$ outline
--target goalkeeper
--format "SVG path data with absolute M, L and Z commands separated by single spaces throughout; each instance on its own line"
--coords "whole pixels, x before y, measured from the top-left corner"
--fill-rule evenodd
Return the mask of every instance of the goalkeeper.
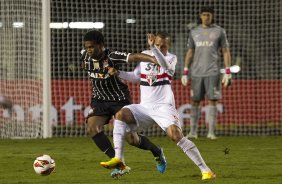
M 208 99 L 208 108 L 207 115 L 208 131 L 207 138 L 212 139 L 216 139 L 215 130 L 217 115 L 217 110 L 216 106 L 217 102 L 221 97 L 220 84 L 220 76 L 218 60 L 220 56 L 219 54 L 219 50 L 222 52 L 226 71 L 222 79 L 222 84 L 225 88 L 231 84 L 231 73 L 229 68 L 231 64 L 231 57 L 228 40 L 224 29 L 213 23 L 214 10 L 210 7 L 202 7 L 199 16 L 200 24 L 191 30 L 188 41 L 188 50 L 186 54 L 185 59 L 183 75 L 181 80 L 183 85 L 186 86 L 188 82 L 188 72 L 191 77 L 191 92 L 192 104 L 190 118 L 190 131 L 187 137 L 190 138 L 197 138 L 198 123 L 201 113 L 199 106 L 201 101 L 204 100 L 204 95 L 206 95 Z
M 109 121 L 123 106 L 131 104 L 131 99 L 129 90 L 127 85 L 121 81 L 116 75 L 110 75 L 109 70 L 110 68 L 114 68 L 118 69 L 118 66 L 123 63 L 128 63 L 132 62 L 145 61 L 156 63 L 157 62 L 154 57 L 139 53 L 132 54 L 124 52 L 112 51 L 104 47 L 104 37 L 101 32 L 94 30 L 87 32 L 84 36 L 84 46 L 85 50 L 83 50 L 81 60 L 83 68 L 87 71 L 92 82 L 92 88 L 91 109 L 88 114 L 87 121 L 87 131 L 98 148 L 105 153 L 108 157 L 112 158 L 115 156 L 115 152 L 108 138 L 103 131 L 103 126 L 109 123 Z M 162 149 L 153 144 L 149 139 L 144 136 L 133 133 L 128 136 L 128 142 L 132 145 L 145 150 L 150 150 L 156 158 L 163 157 Z M 129 172 L 130 168 L 127 167 L 122 170 L 114 170 L 112 174 L 117 175 L 122 175 Z M 163 162 L 157 166 L 165 166 Z M 165 170 L 165 167 L 161 168 Z M 159 171 L 163 173 L 163 170 Z

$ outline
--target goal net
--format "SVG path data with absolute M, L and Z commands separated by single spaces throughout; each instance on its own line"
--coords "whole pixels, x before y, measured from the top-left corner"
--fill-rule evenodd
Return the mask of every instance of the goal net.
M 215 22 L 226 30 L 231 49 L 232 59 L 232 64 L 240 65 L 241 72 L 233 75 L 233 85 L 227 89 L 222 89 L 222 98 L 217 105 L 218 112 L 216 132 L 218 136 L 225 135 L 282 135 L 282 93 L 281 52 L 282 34 L 281 30 L 282 4 L 280 0 L 263 1 L 259 0 L 188 0 L 123 0 L 119 1 L 111 0 L 71 0 L 67 1 L 55 0 L 50 0 L 51 36 L 51 98 L 52 102 L 51 113 L 52 136 L 58 137 L 71 136 L 86 136 L 86 129 L 85 118 L 90 107 L 91 86 L 87 74 L 80 69 L 79 61 L 80 51 L 83 47 L 83 35 L 91 29 L 99 29 L 105 36 L 106 46 L 115 50 L 133 52 L 140 52 L 147 49 L 146 36 L 148 32 L 166 31 L 173 37 L 173 43 L 170 51 L 178 56 L 178 62 L 172 86 L 175 94 L 176 105 L 183 125 L 183 133 L 187 134 L 190 128 L 189 123 L 191 103 L 190 94 L 190 86 L 186 87 L 182 86 L 180 80 L 182 73 L 187 41 L 190 30 L 197 24 L 199 10 L 203 6 L 213 6 L 215 11 Z M 1 80 L 1 94 L 11 98 L 14 103 L 14 108 L 20 108 L 23 115 L 13 114 L 12 118 L 8 118 L 7 109 L 1 109 L 1 136 L 10 136 L 18 133 L 41 137 L 42 119 L 38 110 L 42 102 L 42 62 L 39 58 L 41 54 L 41 5 L 39 1 L 33 0 L 15 1 L 0 0 L 1 14 L 0 24 L 1 40 L 0 48 L 1 56 L 0 72 Z M 199 124 L 199 136 L 205 136 L 207 132 L 206 121 L 207 100 L 201 103 L 201 116 Z M 134 103 L 139 103 L 139 89 L 138 85 L 128 83 L 130 87 Z M 164 136 L 164 132 L 156 125 L 144 132 L 150 136 Z M 24 22 L 24 28 L 14 28 L 12 23 L 18 21 Z M 104 127 L 107 135 L 112 135 L 112 123 Z M 134 65 L 125 65 L 122 70 L 129 71 L 134 70 Z M 80 26 L 91 26 L 85 29 Z
M 43 92 L 42 88 L 43 84 L 42 53 L 42 5 L 40 1 L 32 0 L 0 0 L 0 64 L 0 95 L 2 99 L 0 106 L 0 137 L 42 137 L 42 116 Z M 7 98 L 11 102 L 13 106 L 8 108 L 4 108 L 7 102 Z

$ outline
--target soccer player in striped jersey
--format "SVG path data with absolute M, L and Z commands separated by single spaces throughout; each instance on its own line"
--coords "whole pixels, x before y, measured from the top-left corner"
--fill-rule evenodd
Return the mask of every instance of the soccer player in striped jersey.
M 116 156 L 109 161 L 100 163 L 103 167 L 110 168 L 118 168 L 122 169 L 124 165 L 122 161 L 124 145 L 124 139 L 127 132 L 135 132 L 145 130 L 150 126 L 156 124 L 163 129 L 173 142 L 175 142 L 194 163 L 198 166 L 202 173 L 202 180 L 205 180 L 215 178 L 215 175 L 206 164 L 200 154 L 195 144 L 183 135 L 177 111 L 175 107 L 174 95 L 171 86 L 171 81 L 174 74 L 177 61 L 176 55 L 169 53 L 168 50 L 171 43 L 171 38 L 166 32 L 160 32 L 155 35 L 148 34 L 148 42 L 150 46 L 150 50 L 143 51 L 143 53 L 154 56 L 158 59 L 158 64 L 155 64 L 147 62 L 142 62 L 135 68 L 134 72 L 119 72 L 119 76 L 124 79 L 129 79 L 133 82 L 140 81 L 141 100 L 140 104 L 133 104 L 125 106 L 117 113 L 113 133 L 114 139 L 115 155 Z
M 146 61 L 156 63 L 156 58 L 142 53 L 129 53 L 109 50 L 104 47 L 104 37 L 102 33 L 95 30 L 87 32 L 84 36 L 84 50 L 82 50 L 81 62 L 83 68 L 87 71 L 92 82 L 92 86 L 91 109 L 88 114 L 87 121 L 87 131 L 99 149 L 105 153 L 108 157 L 113 158 L 115 154 L 115 152 L 110 141 L 103 131 L 103 126 L 109 123 L 109 121 L 123 106 L 131 104 L 131 99 L 129 90 L 127 85 L 120 80 L 117 76 L 109 74 L 109 68 L 114 68 L 118 69 L 119 64 L 133 62 Z M 134 133 L 127 137 L 129 144 L 145 150 L 150 150 L 155 157 L 159 157 L 163 155 L 162 149 L 150 142 L 145 136 Z M 130 168 L 128 167 L 119 173 L 120 175 L 129 172 Z
M 231 73 L 229 68 L 231 64 L 231 57 L 228 40 L 224 29 L 213 23 L 213 18 L 214 10 L 210 7 L 202 7 L 200 13 L 200 20 L 201 24 L 191 30 L 188 41 L 188 49 L 186 54 L 183 75 L 181 80 L 183 85 L 186 86 L 188 81 L 188 67 L 191 78 L 191 92 L 192 104 L 190 118 L 190 131 L 187 137 L 190 138 L 197 138 L 198 123 L 201 113 L 199 106 L 201 101 L 204 100 L 205 95 L 207 96 L 209 105 L 208 106 L 207 116 L 208 130 L 207 138 L 212 139 L 216 139 L 215 130 L 216 124 L 217 110 L 216 106 L 218 99 L 221 99 L 220 82 L 219 57 L 219 51 L 222 52 L 226 69 L 222 79 L 222 84 L 226 87 L 230 85 L 231 81 Z

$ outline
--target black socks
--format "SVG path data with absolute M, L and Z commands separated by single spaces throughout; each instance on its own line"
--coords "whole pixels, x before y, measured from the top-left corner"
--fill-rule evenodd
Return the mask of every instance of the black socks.
M 154 157 L 158 157 L 161 153 L 161 151 L 159 147 L 158 147 L 154 144 L 146 137 L 142 135 L 139 135 L 140 140 L 140 144 L 139 144 L 138 148 L 146 150 L 150 150 L 154 156 Z
M 111 143 L 108 138 L 104 133 L 105 132 L 101 132 L 92 137 L 92 139 L 95 143 L 99 149 L 107 155 L 108 155 L 109 158 L 113 158 L 115 155 L 115 151 Z

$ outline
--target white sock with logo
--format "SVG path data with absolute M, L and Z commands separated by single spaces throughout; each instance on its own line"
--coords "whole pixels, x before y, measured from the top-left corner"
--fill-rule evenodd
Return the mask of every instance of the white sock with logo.
M 200 153 L 195 144 L 191 141 L 184 137 L 177 143 L 177 144 L 190 159 L 198 166 L 201 171 L 202 172 L 206 171 L 210 171 L 209 167 L 207 166 Z
M 115 157 L 119 158 L 119 159 L 123 160 L 124 152 L 124 142 L 126 131 L 127 124 L 125 122 L 118 120 L 114 120 L 113 138 L 114 147 L 115 153 Z

